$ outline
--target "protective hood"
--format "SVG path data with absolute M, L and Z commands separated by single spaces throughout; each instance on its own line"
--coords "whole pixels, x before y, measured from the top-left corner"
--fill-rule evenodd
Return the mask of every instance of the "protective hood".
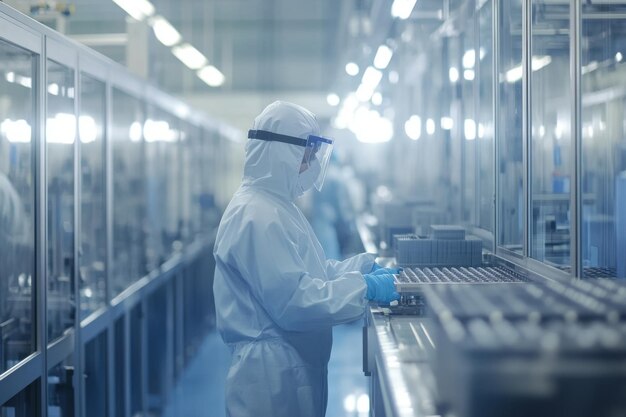
M 242 186 L 247 187 L 258 187 L 288 200 L 292 201 L 301 195 L 302 191 L 299 185 L 299 168 L 304 155 L 304 147 L 273 141 L 251 139 L 246 142 L 246 155 Z M 320 132 L 319 126 L 314 114 L 301 106 L 286 102 L 276 101 L 264 109 L 256 118 L 252 129 L 269 131 L 275 133 L 307 139 L 309 135 L 319 136 Z

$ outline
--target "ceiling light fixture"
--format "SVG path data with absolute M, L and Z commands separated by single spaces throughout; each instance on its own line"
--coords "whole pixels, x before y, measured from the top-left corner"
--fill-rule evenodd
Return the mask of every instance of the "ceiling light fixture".
M 356 63 L 352 62 L 348 62 L 350 63 L 346 64 L 345 69 L 346 73 L 351 76 L 357 76 L 360 70 L 359 67 Z
M 340 101 L 340 99 L 338 95 L 334 93 L 331 93 L 327 95 L 327 102 L 330 106 L 334 107 L 339 105 Z
M 136 20 L 142 21 L 146 18 L 151 16 L 155 14 L 155 9 L 151 2 L 147 0 L 112 0 L 129 15 Z
M 204 66 L 209 62 L 205 56 L 189 43 L 185 43 L 183 44 L 172 48 L 172 53 L 184 64 L 189 68 L 193 70 L 198 70 Z
M 392 49 L 386 45 L 380 45 L 376 53 L 374 60 L 374 66 L 379 69 L 385 69 L 388 65 L 393 55 Z
M 212 87 L 219 87 L 224 83 L 225 79 L 224 75 L 213 65 L 208 65 L 197 72 L 198 77 L 208 85 Z
M 150 22 L 155 35 L 158 40 L 164 45 L 168 47 L 174 46 L 182 41 L 182 36 L 166 19 L 161 16 L 155 16 Z
M 391 9 L 391 13 L 392 17 L 401 19 L 403 20 L 409 18 L 416 4 L 417 0 L 395 0 L 392 5 Z

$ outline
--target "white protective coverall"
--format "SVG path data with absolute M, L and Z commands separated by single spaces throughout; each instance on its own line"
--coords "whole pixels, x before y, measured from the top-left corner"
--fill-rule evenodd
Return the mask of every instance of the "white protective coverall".
M 232 351 L 232 361 L 226 384 L 226 410 L 229 417 L 321 417 L 325 414 L 327 398 L 327 369 L 332 343 L 332 325 L 356 320 L 363 315 L 366 304 L 366 285 L 361 275 L 372 270 L 375 254 L 361 254 L 341 262 L 327 259 L 309 223 L 293 201 L 303 192 L 299 182 L 299 169 L 305 147 L 273 141 L 253 139 L 247 142 L 243 181 L 224 213 L 219 227 L 214 254 L 216 261 L 214 288 L 218 330 Z M 300 106 L 282 102 L 273 102 L 256 118 L 253 128 L 306 139 L 309 134 L 319 135 L 319 127 L 313 114 Z

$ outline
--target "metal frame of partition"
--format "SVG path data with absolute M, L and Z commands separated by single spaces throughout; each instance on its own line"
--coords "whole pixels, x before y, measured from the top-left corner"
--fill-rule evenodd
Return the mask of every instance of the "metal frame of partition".
M 570 206 L 572 215 L 570 241 L 571 273 L 556 268 L 532 258 L 532 239 L 530 235 L 532 222 L 532 203 L 531 199 L 532 185 L 531 171 L 532 167 L 532 142 L 531 138 L 532 124 L 531 110 L 532 58 L 532 0 L 522 0 L 522 66 L 523 70 L 522 89 L 523 190 L 524 196 L 523 213 L 523 255 L 514 253 L 501 245 L 499 233 L 500 205 L 498 158 L 500 149 L 498 135 L 496 134 L 494 157 L 496 205 L 494 212 L 496 254 L 506 260 L 552 279 L 582 278 L 581 216 L 582 212 L 581 169 L 581 160 L 582 142 L 580 114 L 581 99 L 580 86 L 581 64 L 581 30 L 582 4 L 581 0 L 575 0 L 570 3 L 570 71 L 572 109 L 572 123 L 571 172 L 573 176 Z M 502 0 L 493 0 L 492 6 L 494 23 L 494 113 L 495 132 L 499 132 L 499 88 L 500 38 L 499 16 Z
M 37 384 L 39 396 L 37 406 L 39 417 L 47 416 L 48 371 L 72 355 L 74 370 L 74 404 L 75 416 L 86 416 L 84 377 L 86 344 L 106 333 L 106 378 L 108 415 L 113 416 L 118 401 L 115 397 L 116 323 L 122 319 L 125 336 L 125 412 L 115 417 L 130 417 L 130 312 L 138 307 L 143 316 L 148 298 L 158 290 L 165 287 L 174 290 L 167 293 L 167 317 L 166 334 L 172 339 L 167 342 L 168 374 L 174 376 L 178 358 L 174 358 L 174 350 L 181 352 L 184 345 L 183 319 L 184 281 L 200 258 L 209 256 L 215 233 L 200 235 L 180 253 L 174 255 L 157 269 L 132 284 L 120 294 L 112 299 L 111 284 L 113 253 L 113 205 L 112 94 L 113 88 L 121 89 L 140 99 L 144 107 L 149 103 L 169 112 L 182 121 L 196 127 L 204 140 L 215 137 L 211 151 L 217 152 L 221 147 L 220 141 L 235 139 L 233 130 L 194 111 L 180 101 L 158 90 L 132 75 L 124 68 L 93 51 L 66 38 L 0 2 L 0 38 L 29 51 L 35 55 L 36 78 L 33 82 L 34 96 L 33 152 L 35 188 L 35 289 L 32 301 L 36 336 L 35 352 L 0 375 L 0 405 L 33 384 Z M 104 83 L 104 98 L 103 157 L 106 249 L 105 306 L 81 320 L 79 307 L 75 310 L 74 326 L 58 339 L 48 345 L 46 254 L 47 219 L 46 150 L 47 71 L 48 59 L 52 59 L 74 70 L 76 130 L 77 136 L 74 142 L 74 237 L 74 285 L 72 289 L 79 304 L 80 300 L 79 274 L 81 201 L 81 148 L 78 133 L 78 116 L 81 110 L 81 80 L 84 74 Z M 141 338 L 142 336 L 141 397 L 143 407 L 147 407 L 147 320 L 141 319 Z M 167 381 L 167 386 L 171 388 L 174 381 Z

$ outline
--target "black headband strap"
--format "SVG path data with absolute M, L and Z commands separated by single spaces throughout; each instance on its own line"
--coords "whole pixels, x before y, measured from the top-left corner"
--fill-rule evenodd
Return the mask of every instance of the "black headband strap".
M 248 139 L 257 139 L 267 141 L 275 141 L 295 145 L 299 146 L 306 147 L 307 141 L 306 139 L 299 138 L 291 136 L 279 134 L 267 131 L 261 130 L 248 130 Z

